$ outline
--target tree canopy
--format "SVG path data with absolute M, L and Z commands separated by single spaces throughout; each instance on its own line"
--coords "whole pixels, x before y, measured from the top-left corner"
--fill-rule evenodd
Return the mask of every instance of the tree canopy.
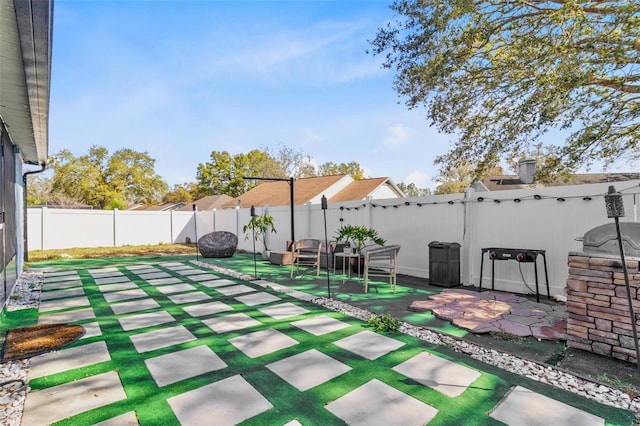
M 442 132 L 454 135 L 456 139 L 449 152 L 436 158 L 436 163 L 448 169 L 470 163 L 477 178 L 502 160 L 518 157 L 533 144 L 543 141 L 551 149 L 537 175 L 546 180 L 553 174 L 571 172 L 600 160 L 607 166 L 619 159 L 637 160 L 640 154 L 640 3 L 636 1 L 610 0 L 408 0 L 395 2 L 390 8 L 399 14 L 397 20 L 380 29 L 371 42 L 374 54 L 385 55 L 384 66 L 396 70 L 394 86 L 409 108 L 426 107 L 428 120 Z M 550 143 L 549 131 L 557 131 L 568 136 L 558 143 Z
M 337 174 L 349 174 L 355 179 L 361 179 L 365 176 L 362 168 L 357 162 L 343 163 L 338 164 L 331 162 L 324 163 L 318 167 L 314 166 L 309 156 L 300 151 L 281 145 L 278 151 L 274 153 L 269 148 L 255 149 L 248 152 L 232 155 L 226 151 L 212 151 L 209 162 L 199 164 L 197 168 L 197 196 L 225 194 L 232 197 L 236 197 L 246 192 L 262 182 L 258 180 L 244 179 L 245 177 L 284 178 L 292 177 L 297 178 L 332 175 Z
M 110 156 L 108 150 L 104 147 L 94 145 L 90 147 L 88 154 L 76 157 L 68 150 L 63 150 L 54 156 L 51 165 L 54 171 L 52 179 L 52 191 L 66 195 L 72 199 L 99 209 L 123 208 L 130 204 L 137 202 L 152 203 L 159 201 L 167 189 L 167 185 L 161 177 L 154 172 L 154 166 L 155 160 L 147 154 L 124 148 L 116 151 Z
M 273 156 L 262 150 L 254 149 L 246 154 L 242 153 L 232 156 L 228 151 L 212 151 L 210 156 L 211 161 L 198 165 L 196 176 L 199 196 L 210 195 L 226 194 L 232 197 L 236 197 L 244 193 L 256 185 L 255 181 L 243 179 L 246 177 L 267 177 L 286 178 L 285 173 Z

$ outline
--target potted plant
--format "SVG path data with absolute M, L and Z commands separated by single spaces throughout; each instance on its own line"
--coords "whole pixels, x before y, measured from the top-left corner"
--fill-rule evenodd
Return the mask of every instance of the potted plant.
M 242 229 L 245 235 L 245 240 L 249 239 L 251 235 L 257 241 L 261 241 L 263 245 L 264 249 L 262 253 L 262 258 L 265 260 L 269 259 L 270 253 L 270 249 L 268 246 L 266 236 L 268 232 L 276 233 L 273 217 L 268 213 L 263 213 L 265 214 L 252 216 L 250 221 Z
M 360 225 L 342 225 L 336 232 L 335 238 L 337 242 L 343 242 L 351 247 L 355 252 L 359 252 L 367 243 L 371 243 L 379 245 L 384 245 L 386 241 L 378 235 L 377 230 Z

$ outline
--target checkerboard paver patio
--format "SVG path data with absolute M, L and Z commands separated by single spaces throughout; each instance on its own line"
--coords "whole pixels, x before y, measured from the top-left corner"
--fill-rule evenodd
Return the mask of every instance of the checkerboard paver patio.
M 92 307 L 76 308 L 73 295 L 59 298 L 61 310 L 47 313 L 48 305 L 41 306 L 39 322 L 73 322 L 83 324 L 88 332 L 71 347 L 35 358 L 30 379 L 36 386 L 28 397 L 22 424 L 46 424 L 62 420 L 86 419 L 95 412 L 108 413 L 92 424 L 115 425 L 133 423 L 141 413 L 128 409 L 128 405 L 102 412 L 103 407 L 116 407 L 129 397 L 124 389 L 135 389 L 147 379 L 154 385 L 144 385 L 156 391 L 138 396 L 142 402 L 164 397 L 169 409 L 167 424 L 195 425 L 208 424 L 214 418 L 217 425 L 234 425 L 253 418 L 258 424 L 304 425 L 296 419 L 295 404 L 278 405 L 284 388 L 294 400 L 298 398 L 325 424 L 344 422 L 351 425 L 395 424 L 422 425 L 459 405 L 456 400 L 471 395 L 483 401 L 492 395 L 494 389 L 474 386 L 487 373 L 408 344 L 408 337 L 382 335 L 363 328 L 362 322 L 315 307 L 281 294 L 276 295 L 259 287 L 278 287 L 275 283 L 243 283 L 225 278 L 209 280 L 189 280 L 189 276 L 203 275 L 201 270 L 178 262 L 153 265 L 132 265 L 114 270 L 103 268 L 92 272 L 97 275 L 122 273 L 153 274 L 166 270 L 187 272 L 183 281 L 175 277 L 152 278 L 136 282 L 146 296 L 130 300 L 108 302 L 107 316 L 96 317 Z M 602 418 L 517 385 L 479 415 L 511 424 L 531 424 L 532 418 L 522 415 L 523 407 L 553 407 L 544 424 L 561 424 L 575 418 L 585 425 L 605 424 Z M 118 361 L 137 366 L 148 373 L 129 377 L 118 373 Z M 107 293 L 92 291 L 83 296 L 99 307 Z M 41 380 L 54 376 L 60 378 L 69 373 L 69 382 L 48 386 Z M 435 390 L 445 396 L 431 403 L 427 397 L 436 392 L 411 393 L 422 388 Z M 110 355 L 111 347 L 125 351 L 126 357 Z M 100 389 L 93 398 L 83 398 L 88 389 Z M 302 300 L 308 300 L 308 295 L 292 291 Z M 274 424 L 275 407 L 282 411 Z M 67 404 L 55 404 L 60 398 L 71 401 Z M 249 370 L 240 369 L 250 359 Z M 209 285 L 224 281 L 224 286 Z

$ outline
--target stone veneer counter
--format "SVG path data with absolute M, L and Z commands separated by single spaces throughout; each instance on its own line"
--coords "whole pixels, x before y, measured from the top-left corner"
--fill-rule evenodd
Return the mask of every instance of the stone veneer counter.
M 570 252 L 568 257 L 569 275 L 567 281 L 567 346 L 635 363 L 636 355 L 624 276 L 620 255 L 610 255 L 599 253 Z M 634 311 L 637 315 L 640 311 L 640 302 L 638 290 L 640 286 L 640 257 L 625 257 Z

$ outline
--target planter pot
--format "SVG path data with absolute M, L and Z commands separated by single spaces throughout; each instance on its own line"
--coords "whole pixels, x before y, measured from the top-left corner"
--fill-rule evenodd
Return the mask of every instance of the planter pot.
M 271 250 L 264 250 L 262 253 L 262 259 L 265 260 L 270 260 L 270 258 Z

